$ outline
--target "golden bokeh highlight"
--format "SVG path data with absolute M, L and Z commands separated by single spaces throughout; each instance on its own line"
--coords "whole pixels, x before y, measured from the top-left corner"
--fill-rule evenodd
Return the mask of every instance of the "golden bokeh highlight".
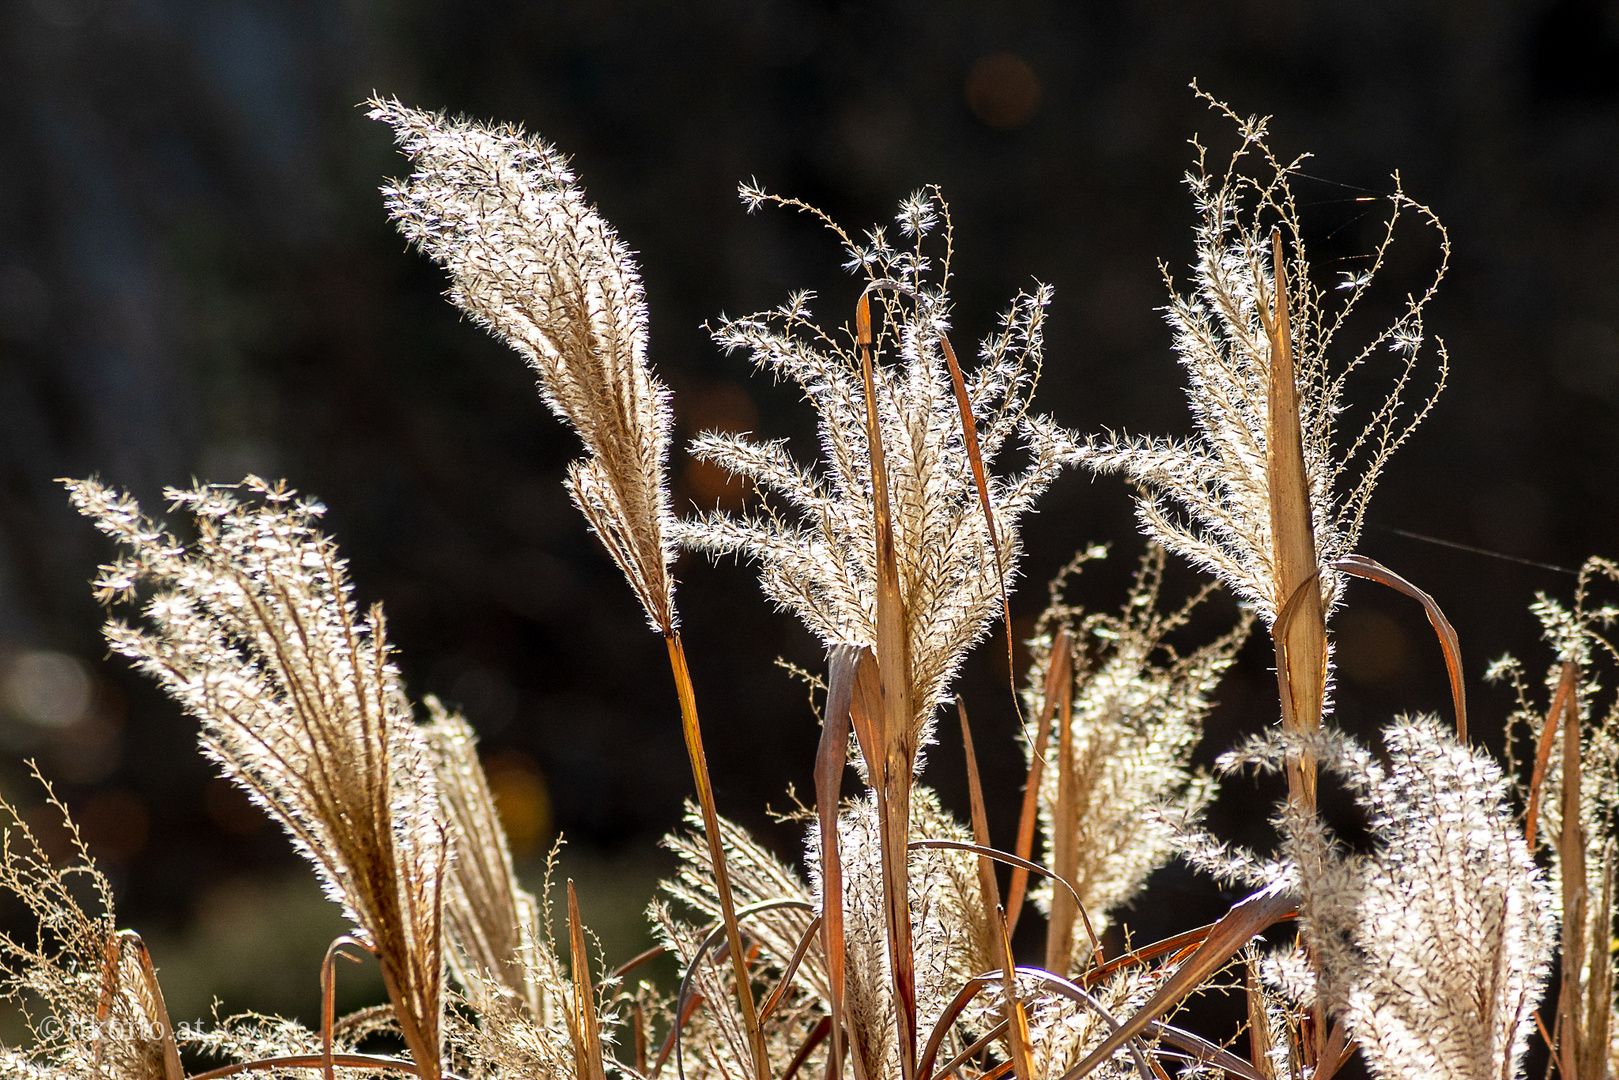
M 534 853 L 550 833 L 552 817 L 547 784 L 539 766 L 530 756 L 518 750 L 503 750 L 486 758 L 483 763 L 489 786 L 514 856 L 519 858 Z

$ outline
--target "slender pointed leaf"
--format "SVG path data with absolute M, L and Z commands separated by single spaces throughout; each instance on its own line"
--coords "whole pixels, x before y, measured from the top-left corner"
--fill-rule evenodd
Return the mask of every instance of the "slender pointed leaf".
M 1074 685 L 1071 654 L 1066 665 L 1070 670 L 1059 688 L 1057 710 L 1060 735 L 1058 750 L 1058 799 L 1053 814 L 1053 869 L 1059 880 L 1070 883 L 1077 878 L 1079 853 L 1079 783 L 1074 761 L 1072 703 Z M 1099 965 L 1104 961 L 1102 947 L 1075 890 L 1072 898 L 1060 892 L 1053 893 L 1046 944 L 1046 964 L 1048 971 L 1066 971 L 1071 961 L 1075 919 L 1081 918 L 1092 943 L 1092 963 Z
M 570 878 L 567 884 L 570 960 L 573 985 L 573 998 L 570 1011 L 569 1029 L 574 1045 L 577 1080 L 606 1080 L 594 993 L 589 972 L 589 960 L 573 882 Z
M 1433 597 L 1403 577 L 1374 560 L 1358 555 L 1351 555 L 1334 562 L 1334 568 L 1353 575 L 1385 585 L 1421 603 L 1442 647 L 1450 683 L 1456 720 L 1457 739 L 1464 744 L 1467 740 L 1466 704 L 1458 635 Z
M 1029 1050 L 1030 1036 L 1026 1012 L 1017 992 L 1015 962 L 1012 955 L 1009 938 L 999 902 L 999 892 L 992 859 L 981 854 L 977 860 L 981 899 L 1003 972 L 1003 989 L 1011 1059 L 1018 1080 L 1037 1080 Z M 976 842 L 982 849 L 990 846 L 987 819 L 970 725 L 963 701 L 958 697 L 956 701 L 961 728 L 968 776 L 972 826 Z
M 1560 1027 L 1559 1065 L 1563 1078 L 1584 1078 L 1591 1075 L 1580 1070 L 1584 1013 L 1581 962 L 1586 950 L 1585 940 L 1587 896 L 1584 829 L 1580 811 L 1582 776 L 1581 729 L 1577 691 L 1568 695 L 1564 703 L 1562 800 L 1559 845 L 1559 875 L 1561 882 L 1561 932 L 1562 984 L 1558 1007 Z
M 1303 458 L 1302 431 L 1293 352 L 1290 305 L 1281 231 L 1272 232 L 1273 307 L 1263 320 L 1270 339 L 1270 358 L 1266 442 L 1266 462 L 1276 606 L 1278 611 L 1318 569 L 1311 513 L 1309 480 Z M 1278 668 L 1279 691 L 1290 703 L 1295 729 L 1308 733 L 1319 726 L 1326 684 L 1327 640 L 1319 586 L 1305 593 L 1300 611 L 1277 640 L 1285 664 Z M 1313 762 L 1302 759 L 1288 765 L 1290 800 L 1310 808 L 1315 806 L 1315 779 Z
M 1024 859 L 1030 859 L 1038 813 L 1038 797 L 1053 714 L 1063 693 L 1070 690 L 1073 677 L 1072 656 L 1072 636 L 1064 627 L 1054 640 L 1048 661 L 1039 712 L 1035 718 L 1035 733 L 1020 815 L 1015 854 Z M 1007 906 L 1008 934 L 1014 933 L 1023 905 L 1027 884 L 1027 872 L 1020 869 L 1013 872 L 1009 886 Z
M 1556 733 L 1567 703 L 1577 686 L 1579 671 L 1577 663 L 1571 659 L 1563 663 L 1557 688 L 1537 745 L 1536 757 L 1527 799 L 1525 838 L 1532 851 L 1538 848 L 1537 828 L 1539 808 Z

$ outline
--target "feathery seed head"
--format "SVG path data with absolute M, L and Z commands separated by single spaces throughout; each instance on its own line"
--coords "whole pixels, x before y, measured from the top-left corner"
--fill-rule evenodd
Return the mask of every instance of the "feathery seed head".
M 846 987 L 846 1022 L 858 1031 L 867 1076 L 892 1077 L 900 1075 L 892 969 L 887 941 L 878 806 L 868 795 L 847 805 L 838 822 L 842 870 Z M 996 968 L 997 963 L 979 887 L 977 856 L 959 849 L 923 848 L 910 852 L 907 877 L 916 981 L 917 1030 L 930 1032 L 955 994 L 971 978 Z M 973 833 L 944 810 L 931 788 L 912 788 L 910 838 L 972 843 Z M 961 1018 L 967 1030 L 985 1031 L 999 1019 L 991 995 L 981 995 Z M 822 896 L 818 837 L 812 832 L 807 845 L 812 897 Z
M 919 192 L 903 203 L 898 220 L 911 245 L 897 248 L 876 228 L 861 245 L 807 205 L 744 188 L 745 200 L 774 202 L 816 213 L 841 239 L 849 258 L 847 266 L 870 283 L 875 307 L 885 318 L 873 320 L 876 398 L 892 508 L 894 543 L 911 656 L 918 745 L 926 743 L 934 712 L 966 651 L 984 634 L 999 608 L 999 579 L 1013 575 L 1018 549 L 1016 522 L 1057 474 L 1060 456 L 1073 448 L 1056 424 L 1027 412 L 1042 358 L 1043 322 L 1051 291 L 1043 285 L 1016 297 L 999 330 L 981 343 L 978 368 L 964 373 L 985 468 L 1015 434 L 1029 453 L 1030 465 L 1019 474 L 988 479 L 1002 561 L 996 565 L 961 431 L 961 418 L 938 339 L 948 326 L 949 218 L 935 190 Z M 692 454 L 748 479 L 764 498 L 756 511 L 742 514 L 711 513 L 679 524 L 680 543 L 713 555 L 743 553 L 758 563 L 762 589 L 777 605 L 795 612 L 827 645 L 875 645 L 877 597 L 875 518 L 863 379 L 853 330 L 824 329 L 811 318 L 808 293 L 798 293 L 776 311 L 722 322 L 714 337 L 725 348 L 746 350 L 765 371 L 797 383 L 816 410 L 824 462 L 819 470 L 794 462 L 783 442 L 707 432 L 692 442 Z M 937 272 L 925 243 L 942 222 L 946 247 Z
M 1449 241 L 1431 211 L 1405 196 L 1395 175 L 1388 220 L 1366 270 L 1339 286 L 1347 295 L 1334 305 L 1310 279 L 1291 182 L 1304 158 L 1283 164 L 1268 150 L 1264 119 L 1242 119 L 1210 98 L 1211 105 L 1239 125 L 1241 142 L 1222 175 L 1211 174 L 1202 147 L 1188 180 L 1199 213 L 1191 292 L 1173 294 L 1166 311 L 1179 361 L 1186 372 L 1188 401 L 1197 431 L 1186 441 L 1114 435 L 1092 438 L 1071 460 L 1097 472 L 1120 472 L 1142 486 L 1137 512 L 1145 534 L 1221 578 L 1271 626 L 1289 594 L 1280 581 L 1273 540 L 1268 478 L 1271 340 L 1266 324 L 1277 295 L 1271 232 L 1278 227 L 1285 240 L 1291 338 L 1308 504 L 1323 600 L 1329 611 L 1342 593 L 1342 576 L 1330 567 L 1356 546 L 1368 500 L 1388 458 L 1426 416 L 1445 380 L 1446 366 L 1442 344 L 1434 387 L 1411 409 L 1404 404 L 1417 372 L 1424 308 L 1444 274 Z M 1412 212 L 1438 230 L 1443 261 L 1426 291 L 1410 299 L 1404 312 L 1347 362 L 1328 360 L 1331 343 L 1382 267 L 1399 218 Z M 1336 425 L 1349 372 L 1370 363 L 1380 348 L 1393 354 L 1392 384 L 1364 427 L 1344 446 Z
M 380 607 L 361 617 L 352 603 L 345 565 L 332 542 L 314 527 L 323 507 L 251 476 L 236 487 L 209 486 L 167 492 L 171 505 L 189 512 L 197 539 L 186 544 L 145 517 L 133 499 L 91 480 L 68 483 L 73 504 L 126 550 L 118 562 L 104 568 L 96 586 L 103 600 L 135 601 L 141 585 L 150 587 L 143 627 L 110 620 L 105 630 L 113 650 L 130 658 L 201 722 L 203 750 L 249 796 L 281 823 L 379 959 L 406 1042 L 431 1079 L 437 1073 L 442 976 L 440 895 L 450 838 L 438 816 L 438 790 L 432 760 L 389 654 Z
M 1097 933 L 1108 924 L 1108 913 L 1128 902 L 1175 850 L 1174 817 L 1199 814 L 1216 792 L 1214 781 L 1189 764 L 1216 686 L 1248 634 L 1253 620 L 1248 615 L 1219 640 L 1183 656 L 1164 641 L 1166 636 L 1185 623 L 1210 590 L 1205 589 L 1177 611 L 1160 611 L 1158 600 L 1165 558 L 1163 549 L 1153 544 L 1144 555 L 1129 595 L 1119 615 L 1086 614 L 1060 599 L 1065 580 L 1091 552 L 1086 553 L 1052 582 L 1052 600 L 1030 645 L 1035 658 L 1027 691 L 1025 747 L 1029 753 L 1039 744 L 1037 722 L 1058 724 L 1057 734 L 1047 733 L 1038 795 L 1046 863 L 1073 883 Z M 1060 708 L 1048 720 L 1039 711 L 1054 639 L 1065 626 L 1075 639 L 1077 659 L 1066 737 Z M 1032 895 L 1048 911 L 1053 897 L 1052 886 L 1045 882 Z M 1084 935 L 1070 939 L 1078 956 L 1090 952 Z
M 432 722 L 422 732 L 432 756 L 442 810 L 456 840 L 456 853 L 445 886 L 446 960 L 477 1011 L 490 1012 L 503 1006 L 496 1000 L 508 996 L 535 1021 L 545 1023 L 558 999 L 557 991 L 568 985 L 545 939 L 537 898 L 519 884 L 492 792 L 478 758 L 476 734 L 461 715 L 447 713 L 435 697 L 425 699 Z
M 543 400 L 582 437 L 588 455 L 570 467 L 567 483 L 570 495 L 630 582 L 655 629 L 667 635 L 675 630 L 671 546 L 666 537 L 672 518 L 665 478 L 672 414 L 667 390 L 652 374 L 646 360 L 647 313 L 644 292 L 633 259 L 613 229 L 586 200 L 560 152 L 510 125 L 488 126 L 408 108 L 393 100 L 372 99 L 370 117 L 388 122 L 416 168 L 409 180 L 383 188 L 389 212 L 402 232 L 448 271 L 451 281 L 449 299 L 522 355 L 536 373 Z
M 1283 732 L 1254 741 L 1221 759 L 1224 772 L 1250 766 L 1277 771 L 1288 754 L 1310 753 L 1341 779 L 1366 813 L 1377 847 L 1369 854 L 1346 853 L 1319 819 L 1290 804 L 1278 822 L 1284 840 L 1281 858 L 1272 862 L 1225 848 L 1205 837 L 1193 838 L 1187 854 L 1196 864 L 1258 884 L 1290 883 L 1300 896 L 1300 920 L 1316 969 L 1313 982 L 1328 1008 L 1345 1018 L 1377 1076 L 1474 1080 L 1518 1076 L 1534 1011 L 1547 977 L 1556 934 L 1551 891 L 1527 846 L 1507 798 L 1508 783 L 1488 754 L 1460 745 L 1435 719 L 1399 719 L 1383 733 L 1389 765 L 1343 734 L 1324 729 L 1311 737 Z

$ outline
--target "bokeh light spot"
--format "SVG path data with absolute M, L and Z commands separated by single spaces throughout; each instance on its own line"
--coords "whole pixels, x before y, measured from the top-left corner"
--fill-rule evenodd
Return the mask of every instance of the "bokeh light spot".
M 518 750 L 506 750 L 487 757 L 483 764 L 496 807 L 514 856 L 521 857 L 535 851 L 550 831 L 551 813 L 548 790 L 542 771 L 532 758 Z
M 58 729 L 70 726 L 85 716 L 92 701 L 92 687 L 89 675 L 80 661 L 66 654 L 49 650 L 23 652 L 4 666 L 0 696 L 8 710 L 38 727 Z
M 966 100 L 973 113 L 988 126 L 1000 130 L 1010 130 L 1024 126 L 1032 119 L 1040 104 L 1041 92 L 1039 80 L 1027 62 L 1012 53 L 1002 51 L 990 54 L 975 61 L 969 71 L 965 85 Z

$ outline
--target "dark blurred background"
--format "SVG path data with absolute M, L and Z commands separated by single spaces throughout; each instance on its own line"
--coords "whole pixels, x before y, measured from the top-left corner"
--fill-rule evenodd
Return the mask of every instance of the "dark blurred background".
M 1178 275 L 1191 257 L 1190 137 L 1229 149 L 1232 131 L 1186 88 L 1191 78 L 1242 113 L 1270 113 L 1279 154 L 1315 153 L 1298 188 L 1318 273 L 1330 280 L 1370 248 L 1392 171 L 1449 226 L 1455 257 L 1428 323 L 1450 346 L 1452 384 L 1374 498 L 1362 549 L 1435 593 L 1462 635 L 1475 730 L 1498 743 L 1509 695 L 1480 681 L 1485 662 L 1511 648 L 1538 670 L 1545 661 L 1526 607 L 1537 589 L 1567 595 L 1587 554 L 1619 555 L 1615 422 L 1619 370 L 1619 6 L 1587 0 L 1268 3 L 616 2 L 2 0 L 0 36 L 0 791 L 42 823 L 41 794 L 20 763 L 33 757 L 72 809 L 117 889 L 120 920 L 149 938 L 177 1017 L 250 1006 L 313 1013 L 320 951 L 341 926 L 281 837 L 195 754 L 193 723 L 105 651 L 87 581 L 110 550 L 69 508 L 56 478 L 96 473 L 156 506 L 162 486 L 273 475 L 323 499 L 364 601 L 382 600 L 411 690 L 459 704 L 478 728 L 515 845 L 534 872 L 556 833 L 614 962 L 641 947 L 640 913 L 665 862 L 655 846 L 691 788 L 663 648 L 558 483 L 577 443 L 540 405 L 523 364 L 442 301 L 443 277 L 386 222 L 376 187 L 407 166 L 357 104 L 374 90 L 420 106 L 518 122 L 570 152 L 589 193 L 639 255 L 651 306 L 652 360 L 673 389 L 683 437 L 706 426 L 792 436 L 808 454 L 813 422 L 791 388 L 771 386 L 710 343 L 704 321 L 778 304 L 792 288 L 817 288 L 821 315 L 840 323 L 854 296 L 833 240 L 798 216 L 741 211 L 734 190 L 743 178 L 820 205 L 852 229 L 890 220 L 897 200 L 924 183 L 941 183 L 955 215 L 958 345 L 988 331 L 1005 300 L 1036 277 L 1055 286 L 1042 405 L 1071 427 L 1183 434 L 1190 428 L 1163 322 L 1159 258 Z M 817 727 L 801 687 L 774 660 L 819 666 L 814 640 L 760 599 L 749 568 L 685 558 L 679 595 L 720 805 L 795 858 L 798 832 L 765 816 L 809 795 Z M 1339 617 L 1341 722 L 1363 733 L 1399 710 L 1449 710 L 1440 654 L 1415 604 L 1359 584 Z M 1011 603 L 1020 634 L 1044 605 L 1044 582 L 1081 544 L 1112 540 L 1113 558 L 1086 571 L 1074 594 L 1092 608 L 1118 605 L 1139 549 L 1124 485 L 1068 475 L 1027 523 L 1026 581 Z M 1021 766 L 998 648 L 986 646 L 964 673 L 999 842 L 1011 844 Z M 1267 648 L 1254 642 L 1223 691 L 1203 759 L 1276 715 Z M 1144 935 L 1185 929 L 1220 904 L 1218 889 L 1172 868 L 1126 918 Z M 1406 229 L 1368 327 L 1437 265 L 1434 235 Z M 741 491 L 676 453 L 677 504 L 736 505 Z M 1249 836 L 1267 793 L 1242 782 L 1224 797 L 1215 824 Z M 929 777 L 965 812 L 958 739 L 944 739 Z M 1502 558 L 1439 547 L 1393 529 L 1486 549 Z M 1382 386 L 1379 368 L 1360 383 L 1363 404 Z

